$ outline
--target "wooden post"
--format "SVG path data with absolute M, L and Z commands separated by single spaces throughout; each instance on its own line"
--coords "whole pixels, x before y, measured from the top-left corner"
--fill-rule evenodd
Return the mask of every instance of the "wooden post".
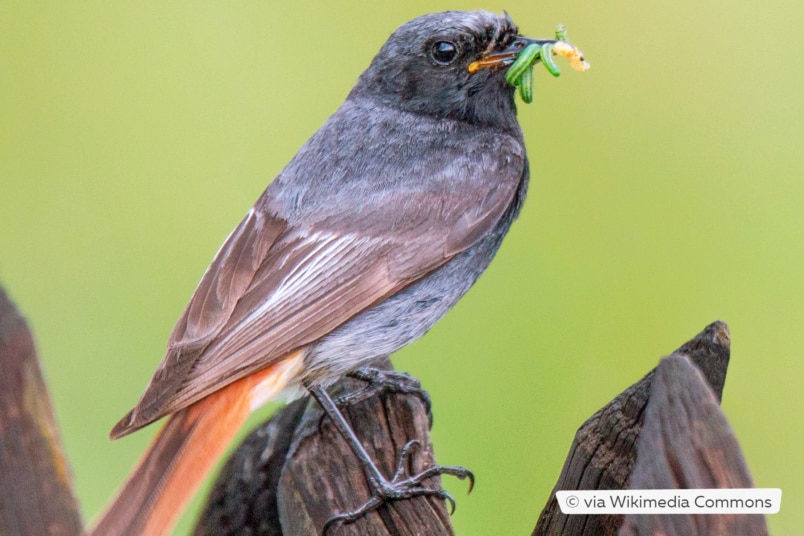
M 736 438 L 713 393 L 700 372 L 684 355 L 675 354 L 662 361 L 656 371 L 645 417 L 645 423 L 637 443 L 637 460 L 631 479 L 630 489 L 695 489 L 718 488 L 752 488 L 753 483 Z M 673 535 L 733 535 L 742 534 L 760 536 L 768 534 L 764 516 L 760 515 L 630 515 L 626 516 L 619 534 L 625 536 L 662 534 Z
M 259 534 L 265 536 L 320 534 L 329 517 L 358 507 L 370 496 L 363 472 L 349 447 L 325 417 L 316 403 L 304 398 L 282 409 L 269 421 L 256 429 L 237 450 L 222 470 L 195 531 L 196 536 Z M 411 452 L 408 470 L 413 474 L 435 463 L 429 435 L 429 419 L 424 403 L 415 395 L 393 393 L 376 395 L 342 410 L 369 453 L 387 477 L 392 476 L 401 449 L 409 439 L 418 439 L 423 447 Z M 413 499 L 390 502 L 349 525 L 335 524 L 327 532 L 328 536 L 403 535 L 425 534 L 437 536 L 454 534 L 444 500 L 432 497 L 418 497 Z M 338 386 L 343 393 L 360 387 L 360 382 L 346 378 Z M 426 487 L 438 489 L 439 477 L 425 481 Z M 384 368 L 390 368 L 390 361 L 383 361 Z
M 752 481 L 734 435 L 719 407 L 729 359 L 729 331 L 723 322 L 715 322 L 590 418 L 579 428 L 553 493 L 539 519 L 533 535 L 560 535 L 737 534 L 768 534 L 763 515 L 631 515 L 562 515 L 555 500 L 555 490 L 752 487 Z M 235 452 L 221 472 L 195 531 L 196 536 L 321 534 L 327 519 L 363 504 L 370 492 L 355 456 L 316 404 L 305 398 L 283 408 L 269 421 L 256 429 Z M 0 536 L 34 535 L 73 536 L 82 534 L 82 525 L 68 469 L 30 331 L 0 287 Z M 391 477 L 401 449 L 412 438 L 423 446 L 412 451 L 406 463 L 411 475 L 434 464 L 427 407 L 417 395 L 379 392 L 342 410 L 380 469 Z M 428 496 L 390 502 L 349 525 L 333 524 L 327 535 L 371 536 L 427 534 L 437 536 L 454 534 L 444 500 Z M 336 386 L 344 393 L 362 387 L 362 383 L 346 378 Z M 439 477 L 423 482 L 428 488 L 439 489 Z M 387 358 L 380 365 L 390 369 Z
M 722 322 L 714 322 L 680 348 L 666 361 L 619 395 L 585 422 L 577 432 L 557 483 L 534 528 L 534 536 L 552 535 L 575 536 L 615 535 L 626 529 L 622 515 L 566 515 L 560 512 L 554 493 L 559 490 L 609 490 L 674 487 L 669 480 L 660 484 L 640 476 L 636 483 L 631 482 L 638 453 L 643 476 L 660 467 L 667 469 L 668 451 L 659 449 L 657 437 L 684 426 L 711 427 L 722 431 L 728 424 L 719 408 L 730 355 L 730 337 L 727 325 Z M 686 481 L 681 487 L 695 487 L 705 481 L 712 485 L 702 487 L 729 487 L 731 482 L 741 482 L 740 487 L 751 487 L 750 479 L 744 480 L 742 470 L 746 466 L 735 440 L 729 433 L 684 436 L 693 448 L 676 451 L 677 461 L 690 471 L 703 471 L 706 466 L 695 458 L 695 449 L 713 449 L 719 440 L 735 465 L 736 472 L 710 482 L 703 477 Z M 687 405 L 701 403 L 700 412 L 707 414 L 704 422 L 692 422 L 679 404 L 670 404 L 668 390 L 671 384 L 676 391 L 688 389 L 701 399 L 687 400 Z M 644 520 L 651 518 L 658 524 L 662 519 L 676 516 L 633 516 L 628 522 L 626 534 L 709 534 L 705 532 L 656 532 L 644 527 L 660 527 Z M 753 529 L 764 525 L 764 516 L 735 516 L 752 529 L 744 533 L 764 534 Z M 704 527 L 736 526 L 727 522 L 710 519 Z M 675 441 L 666 448 L 677 450 L 681 445 Z M 643 427 L 648 429 L 647 438 L 642 439 Z M 680 362 L 688 364 L 686 368 L 676 364 Z M 710 468 L 724 470 L 724 466 Z
M 0 536 L 34 535 L 75 536 L 82 533 L 82 525 L 77 502 L 72 492 L 72 479 L 67 460 L 64 455 L 46 386 L 42 376 L 32 336 L 25 322 L 0 287 Z

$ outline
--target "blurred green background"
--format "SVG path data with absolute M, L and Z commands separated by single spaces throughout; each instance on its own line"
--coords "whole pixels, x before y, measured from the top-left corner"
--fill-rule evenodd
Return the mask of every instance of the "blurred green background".
M 575 430 L 591 414 L 714 319 L 726 320 L 731 327 L 733 350 L 723 406 L 737 434 L 758 486 L 783 488 L 782 512 L 768 519 L 774 534 L 793 534 L 800 525 L 804 482 L 802 415 L 804 266 L 803 177 L 804 76 L 800 60 L 804 6 L 799 0 L 740 3 L 726 1 L 542 3 L 520 1 L 448 2 L 228 3 L 54 2 L 34 3 L 5 0 L 0 13 L 0 279 L 34 328 L 85 517 L 91 518 L 110 497 L 155 432 L 155 426 L 117 442 L 107 441 L 109 427 L 135 403 L 163 353 L 169 332 L 219 244 L 306 138 L 335 110 L 388 35 L 400 24 L 425 12 L 451 9 L 507 10 L 528 36 L 551 36 L 555 24 L 564 23 L 593 66 L 581 75 L 559 60 L 564 73 L 558 80 L 537 69 L 535 103 L 518 111 L 531 154 L 532 181 L 527 205 L 490 270 L 455 310 L 425 338 L 396 355 L 396 366 L 419 377 L 434 399 L 434 439 L 439 462 L 469 466 L 477 476 L 476 490 L 466 498 L 464 483 L 446 482 L 459 499 L 454 521 L 458 535 L 529 534 L 561 468 Z M 186 515 L 177 534 L 187 534 L 192 518 Z

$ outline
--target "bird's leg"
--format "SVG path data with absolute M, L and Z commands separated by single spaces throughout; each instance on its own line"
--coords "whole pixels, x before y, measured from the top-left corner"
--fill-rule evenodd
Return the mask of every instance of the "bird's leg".
M 372 495 L 368 501 L 351 511 L 333 516 L 324 524 L 324 535 L 330 527 L 337 523 L 350 524 L 388 501 L 408 499 L 419 496 L 437 496 L 448 501 L 454 510 L 454 499 L 441 488 L 433 489 L 422 486 L 422 482 L 428 478 L 444 474 L 452 475 L 461 479 L 468 478 L 470 483 L 469 492 L 473 488 L 474 478 L 471 472 L 464 468 L 460 467 L 434 465 L 415 475 L 405 475 L 406 462 L 412 448 L 420 443 L 416 440 L 409 441 L 402 449 L 398 458 L 395 472 L 390 481 L 384 477 L 365 449 L 329 394 L 320 386 L 306 386 L 310 393 L 317 401 L 358 458 L 366 476 Z

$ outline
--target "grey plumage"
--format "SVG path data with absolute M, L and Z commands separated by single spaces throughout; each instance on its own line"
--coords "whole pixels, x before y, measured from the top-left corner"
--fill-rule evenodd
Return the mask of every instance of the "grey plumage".
M 386 192 L 375 190 L 379 198 L 390 197 L 397 207 L 412 204 L 408 211 L 418 216 L 402 223 L 394 220 L 366 221 L 361 225 L 371 229 L 382 228 L 392 222 L 399 227 L 386 230 L 399 236 L 432 233 L 433 228 L 443 233 L 442 221 L 467 215 L 485 213 L 484 204 L 496 194 L 505 199 L 504 210 L 494 212 L 497 222 L 493 225 L 483 226 L 483 236 L 471 236 L 473 244 L 440 267 L 349 321 L 310 346 L 307 361 L 309 375 L 326 384 L 334 381 L 343 374 L 375 357 L 392 353 L 420 337 L 457 303 L 487 267 L 518 212 L 526 192 L 528 175 L 523 146 L 514 142 L 512 135 L 487 129 L 479 133 L 474 125 L 446 119 L 433 120 L 427 117 L 396 112 L 393 116 L 399 123 L 399 135 L 391 136 L 391 142 L 378 140 L 389 159 L 372 159 L 372 166 L 380 167 L 388 183 Z M 400 166 L 396 157 L 403 149 L 425 164 L 421 173 L 431 180 L 410 179 L 408 166 Z M 355 219 L 384 219 L 383 212 L 372 210 L 374 203 L 362 195 L 363 204 Z M 469 154 L 466 142 L 470 139 L 484 150 Z M 369 169 L 366 179 L 374 175 Z M 364 191 L 366 185 L 357 185 Z
M 338 111 L 315 133 L 271 184 L 216 256 L 171 335 L 168 351 L 138 405 L 112 430 L 112 437 L 122 436 L 195 402 L 227 384 L 281 360 L 287 353 L 305 347 L 305 368 L 297 382 L 329 383 L 375 356 L 390 353 L 421 336 L 458 301 L 488 265 L 521 207 L 528 181 L 528 167 L 522 133 L 516 121 L 513 91 L 500 69 L 485 69 L 471 74 L 466 67 L 478 58 L 507 48 L 519 35 L 510 18 L 483 12 L 450 12 L 423 16 L 401 27 L 390 37 Z M 432 50 L 445 41 L 457 48 L 454 61 L 438 62 Z

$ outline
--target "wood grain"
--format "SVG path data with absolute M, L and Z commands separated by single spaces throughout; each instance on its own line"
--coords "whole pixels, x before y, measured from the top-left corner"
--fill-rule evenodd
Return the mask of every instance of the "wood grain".
M 225 465 L 215 485 L 195 531 L 196 536 L 228 535 L 275 536 L 320 534 L 328 518 L 358 507 L 370 496 L 363 472 L 348 445 L 323 415 L 317 404 L 305 398 L 288 405 L 250 435 Z M 417 472 L 435 463 L 429 435 L 429 419 L 424 403 L 415 395 L 392 393 L 375 395 L 342 410 L 374 461 L 388 478 L 393 474 L 399 452 L 409 439 L 418 439 L 424 447 L 412 451 L 408 471 Z M 454 534 L 444 500 L 431 497 L 418 497 L 389 503 L 349 525 L 336 524 L 327 532 L 328 536 L 371 536 L 427 534 L 436 536 Z M 362 386 L 359 382 L 345 378 L 331 392 L 342 393 Z M 440 479 L 436 477 L 425 481 L 428 487 L 439 487 Z M 390 368 L 390 362 L 384 359 L 382 367 Z
M 533 535 L 615 535 L 622 524 L 623 518 L 618 515 L 566 515 L 561 513 L 554 493 L 559 490 L 627 489 L 636 458 L 636 443 L 643 425 L 645 409 L 648 403 L 651 386 L 656 372 L 655 368 L 640 380 L 629 387 L 586 421 L 578 430 L 571 446 L 563 468 L 551 495 L 537 522 Z M 674 353 L 687 356 L 699 368 L 718 400 L 722 395 L 730 354 L 730 337 L 727 324 L 718 321 L 707 326 L 703 331 L 679 348 Z
M 683 355 L 675 354 L 661 361 L 656 372 L 645 417 L 645 423 L 637 444 L 637 460 L 631 479 L 630 489 L 695 489 L 718 488 L 752 488 L 753 483 L 736 438 L 712 391 L 697 368 Z M 625 536 L 662 534 L 668 536 L 750 535 L 761 536 L 768 533 L 764 515 L 731 515 L 627 515 L 619 534 Z

